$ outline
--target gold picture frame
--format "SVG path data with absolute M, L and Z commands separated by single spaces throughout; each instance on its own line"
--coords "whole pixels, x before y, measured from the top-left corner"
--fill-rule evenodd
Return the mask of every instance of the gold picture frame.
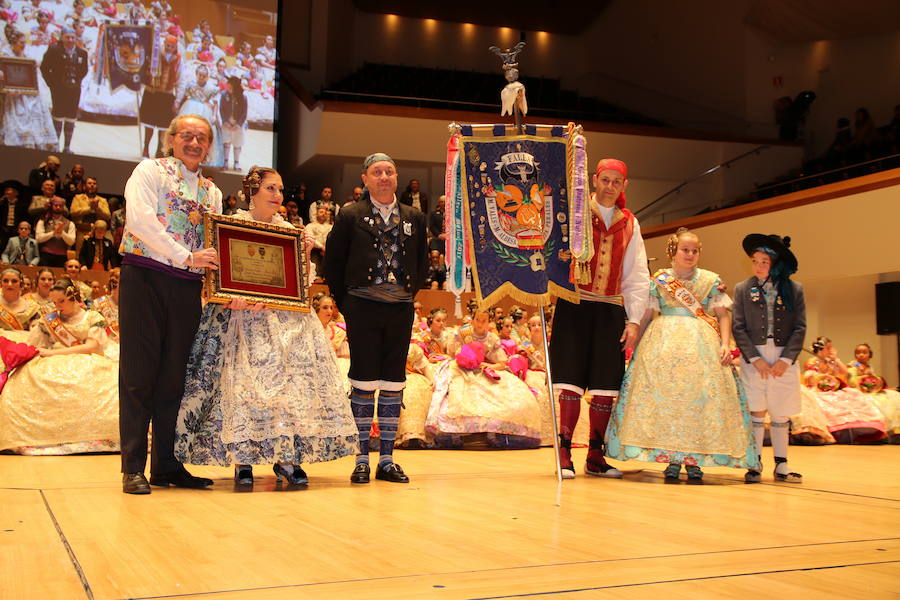
M 269 308 L 302 312 L 310 312 L 308 289 L 308 267 L 303 229 L 283 226 L 206 212 L 204 219 L 206 246 L 216 248 L 219 255 L 219 270 L 207 270 L 204 282 L 204 296 L 208 302 L 226 304 L 240 297 L 250 303 L 263 303 Z
M 32 59 L 7 56 L 2 56 L 0 59 L 0 69 L 4 74 L 4 80 L 0 85 L 0 89 L 4 92 L 15 92 L 20 94 L 35 95 L 39 93 L 36 61 Z

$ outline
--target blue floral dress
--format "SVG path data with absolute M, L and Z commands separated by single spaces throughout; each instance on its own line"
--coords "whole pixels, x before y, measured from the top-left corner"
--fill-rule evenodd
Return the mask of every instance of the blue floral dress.
M 188 361 L 185 390 L 176 427 L 176 456 L 183 462 L 209 465 L 295 463 L 328 461 L 358 453 L 358 434 L 336 358 L 319 320 L 310 313 L 275 310 L 235 311 L 218 304 L 207 304 Z M 247 219 L 245 210 L 236 215 Z
M 747 400 L 733 368 L 722 365 L 719 360 L 720 338 L 711 326 L 678 304 L 652 283 L 651 299 L 658 300 L 660 312 L 648 327 L 625 374 L 620 395 L 615 405 L 607 431 L 607 456 L 620 460 L 636 460 L 698 466 L 757 467 L 759 453 L 753 437 Z M 703 305 L 709 315 L 716 306 L 728 308 L 731 299 L 718 289 L 721 280 L 714 272 L 697 269 L 691 279 L 682 282 Z

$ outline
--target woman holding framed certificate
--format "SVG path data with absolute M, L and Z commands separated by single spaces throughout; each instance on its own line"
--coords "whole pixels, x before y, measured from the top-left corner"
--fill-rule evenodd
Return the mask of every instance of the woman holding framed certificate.
M 358 452 L 358 434 L 346 396 L 343 377 L 319 319 L 309 312 L 267 309 L 263 303 L 252 304 L 238 296 L 226 305 L 211 302 L 206 305 L 188 362 L 186 383 L 176 428 L 176 457 L 190 464 L 235 465 L 235 481 L 240 487 L 253 485 L 252 464 L 272 464 L 279 483 L 285 477 L 290 485 L 305 485 L 309 480 L 299 463 L 332 460 Z M 273 169 L 253 166 L 243 181 L 243 192 L 250 200 L 250 211 L 238 210 L 236 219 L 261 222 L 283 228 L 293 228 L 276 213 L 283 200 L 282 177 Z M 270 259 L 256 247 L 247 260 L 248 268 Z

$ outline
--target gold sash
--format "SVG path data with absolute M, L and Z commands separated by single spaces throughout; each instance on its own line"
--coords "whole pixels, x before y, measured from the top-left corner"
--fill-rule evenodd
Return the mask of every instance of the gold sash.
M 115 309 L 113 308 L 111 299 L 106 295 L 93 301 L 92 307 L 100 313 L 105 318 L 107 325 L 107 334 L 117 342 L 119 339 L 119 324 L 117 318 Z
M 22 331 L 23 327 L 13 313 L 0 304 L 0 320 L 11 330 L 18 331 Z
M 41 317 L 44 324 L 52 336 L 65 346 L 70 347 L 82 344 L 72 332 L 67 329 L 56 311 L 45 314 Z
M 712 327 L 716 334 L 720 336 L 720 329 L 718 320 L 706 313 L 698 299 L 692 294 L 690 290 L 681 283 L 676 276 L 663 270 L 658 270 L 653 276 L 654 281 L 660 289 L 666 292 L 668 298 L 672 299 L 680 305 Z

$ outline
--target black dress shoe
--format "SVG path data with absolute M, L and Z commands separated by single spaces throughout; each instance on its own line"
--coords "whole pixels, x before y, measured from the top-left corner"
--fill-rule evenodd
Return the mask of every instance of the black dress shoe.
M 124 473 L 122 480 L 124 493 L 140 495 L 148 494 L 152 493 L 147 480 L 142 472 L 138 472 L 136 473 Z
M 167 487 L 171 485 L 178 487 L 191 488 L 203 488 L 213 485 L 212 479 L 192 476 L 183 466 L 179 469 L 168 473 L 151 475 L 149 483 L 154 486 Z
M 350 479 L 351 483 L 355 483 L 362 484 L 370 482 L 370 468 L 368 464 L 364 463 L 358 463 L 351 474 Z
M 400 466 L 395 463 L 387 463 L 383 465 L 379 464 L 376 470 L 376 479 L 399 483 L 409 483 L 409 478 L 405 474 Z

